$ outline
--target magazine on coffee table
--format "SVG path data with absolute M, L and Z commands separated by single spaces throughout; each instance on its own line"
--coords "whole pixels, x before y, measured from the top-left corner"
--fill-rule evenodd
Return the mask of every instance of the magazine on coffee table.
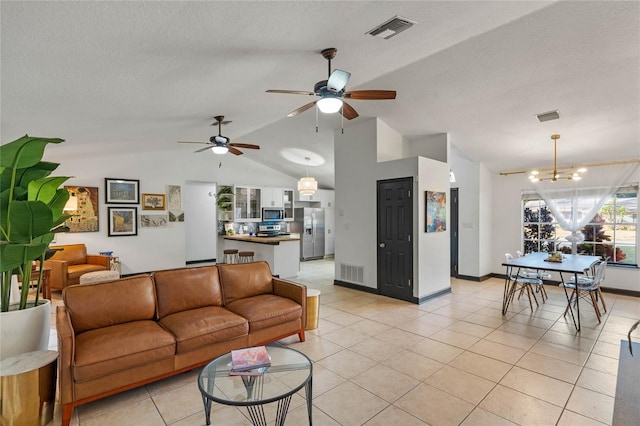
M 271 364 L 271 359 L 267 351 L 265 346 L 259 346 L 236 350 L 231 350 L 232 366 L 232 372 L 235 373 L 252 370 L 256 370 L 256 374 L 262 374 L 257 370 L 263 367 L 269 367 Z

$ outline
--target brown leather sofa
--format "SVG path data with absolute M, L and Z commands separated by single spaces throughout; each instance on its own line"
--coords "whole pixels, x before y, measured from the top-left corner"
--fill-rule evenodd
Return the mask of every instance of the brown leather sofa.
M 266 261 L 158 271 L 148 275 L 139 275 L 113 281 L 65 287 L 63 294 L 64 305 L 57 308 L 56 317 L 59 357 L 59 384 L 63 426 L 69 425 L 74 407 L 205 365 L 216 357 L 233 349 L 266 344 L 296 334 L 304 342 L 306 321 L 306 286 L 273 277 Z
M 45 261 L 45 267 L 51 268 L 50 277 L 50 288 L 56 290 L 62 290 L 69 285 L 79 284 L 79 279 L 81 275 L 90 272 L 105 270 L 109 269 L 110 256 L 87 254 L 87 250 L 85 244 L 72 244 L 68 245 L 49 246 L 52 249 L 63 249 L 58 251 L 49 259 Z

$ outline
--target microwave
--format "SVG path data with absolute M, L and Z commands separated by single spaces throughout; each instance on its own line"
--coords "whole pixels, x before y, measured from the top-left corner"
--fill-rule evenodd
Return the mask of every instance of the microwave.
M 265 221 L 270 221 L 283 220 L 284 218 L 284 209 L 274 208 L 263 208 L 262 211 L 262 220 Z

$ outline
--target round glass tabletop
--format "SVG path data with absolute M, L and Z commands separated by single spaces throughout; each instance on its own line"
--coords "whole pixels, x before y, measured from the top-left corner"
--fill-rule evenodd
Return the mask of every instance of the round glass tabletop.
M 198 386 L 203 395 L 213 401 L 227 405 L 248 406 L 268 403 L 280 400 L 297 392 L 310 382 L 312 375 L 312 363 L 308 357 L 299 351 L 290 348 L 274 346 L 266 346 L 267 351 L 271 359 L 271 365 L 264 373 L 257 375 L 231 375 L 231 354 L 227 353 L 215 359 L 203 368 L 198 378 Z

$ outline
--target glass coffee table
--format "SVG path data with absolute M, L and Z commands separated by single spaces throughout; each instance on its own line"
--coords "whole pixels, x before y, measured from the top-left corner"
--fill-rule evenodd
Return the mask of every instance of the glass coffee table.
M 299 351 L 290 348 L 275 346 L 265 347 L 271 358 L 271 366 L 263 374 L 255 376 L 233 376 L 229 374 L 231 370 L 231 354 L 228 353 L 217 358 L 204 367 L 198 377 L 198 384 L 203 400 L 207 425 L 211 425 L 210 414 L 212 401 L 226 405 L 239 406 L 247 406 L 253 425 L 266 425 L 264 405 L 273 402 L 277 402 L 276 425 L 283 425 L 286 417 L 292 396 L 305 386 L 309 424 L 312 425 L 312 363 L 308 357 Z

